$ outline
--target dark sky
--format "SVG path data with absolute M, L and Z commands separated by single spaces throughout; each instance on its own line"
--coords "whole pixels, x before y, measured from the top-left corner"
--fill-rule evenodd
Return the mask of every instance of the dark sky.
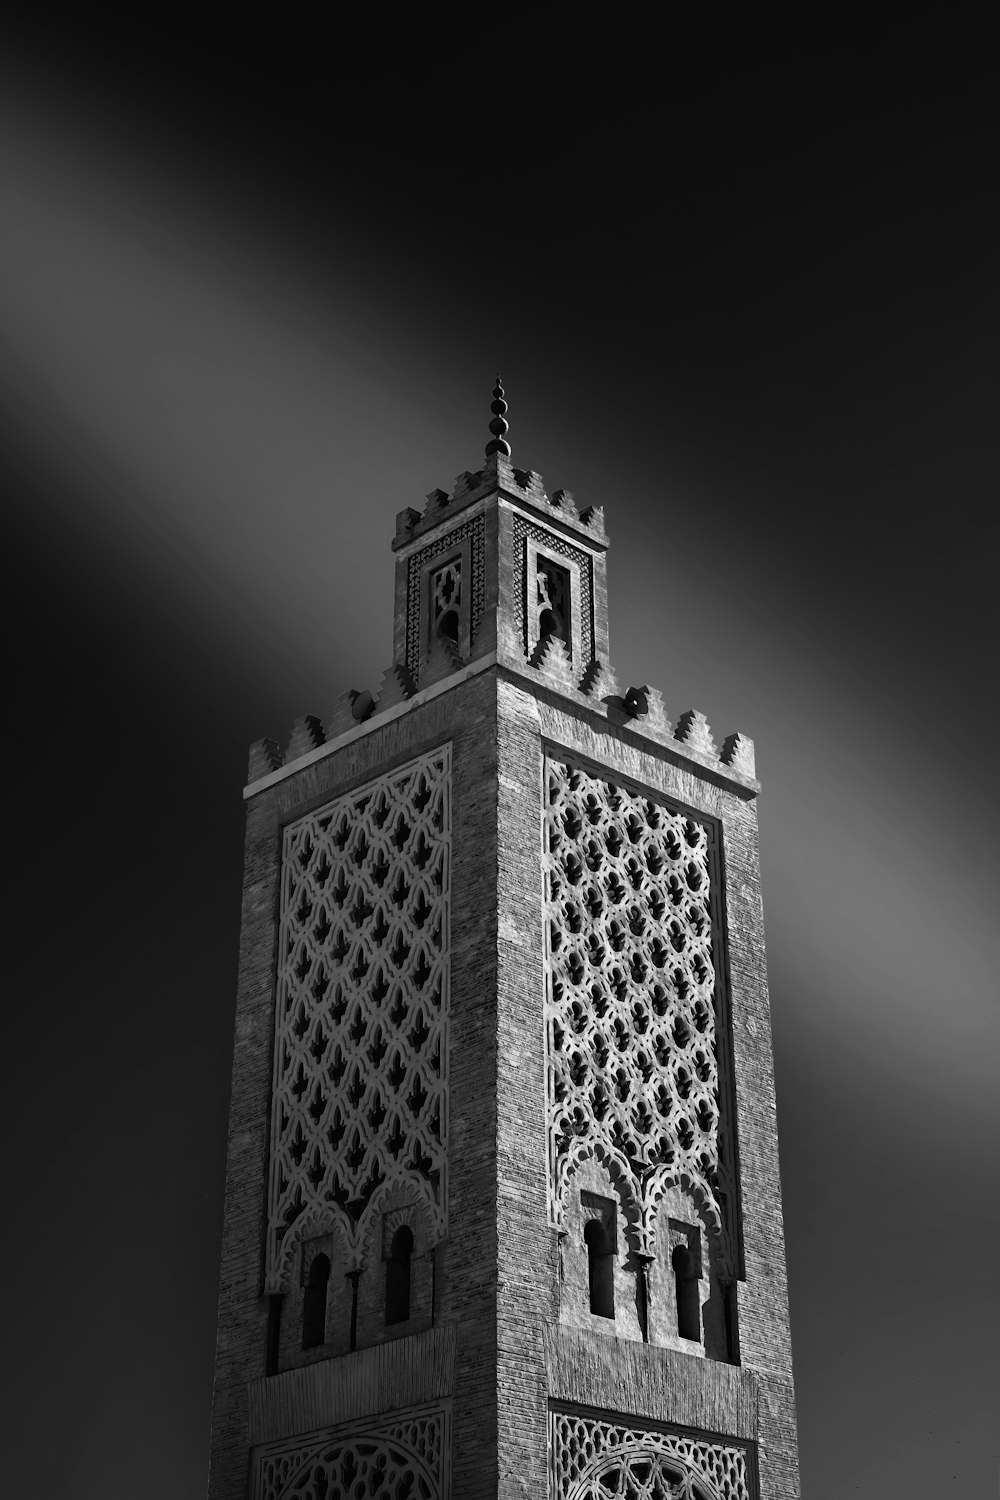
M 993 53 L 915 19 L 849 47 L 835 35 L 761 31 L 759 19 L 708 7 L 699 26 L 619 27 L 558 7 L 436 30 L 414 9 L 318 28 L 308 12 L 263 12 L 257 25 L 144 10 L 141 24 L 47 11 L 0 46 L 0 462 L 7 507 L 9 884 L 16 904 L 4 1022 L 7 1235 L 3 1236 L 9 1490 L 91 1500 L 204 1492 L 241 871 L 246 744 L 377 680 L 389 662 L 394 512 L 481 461 L 494 369 L 507 383 L 514 459 L 607 510 L 613 659 L 623 681 L 658 685 L 673 718 L 690 705 L 755 737 L 804 1491 L 812 1500 L 991 1493 L 997 1480 L 998 1190 L 997 822 L 998 108 Z

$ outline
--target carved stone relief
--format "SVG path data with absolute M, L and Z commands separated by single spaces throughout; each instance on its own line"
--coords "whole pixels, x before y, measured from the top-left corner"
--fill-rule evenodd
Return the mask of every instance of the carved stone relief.
M 550 582 L 555 582 L 554 576 L 547 575 L 540 579 L 537 565 L 529 568 L 529 553 L 535 558 L 535 549 L 568 559 L 574 566 L 573 571 L 579 581 L 579 610 L 580 660 L 585 666 L 593 657 L 593 596 L 590 555 L 573 546 L 559 536 L 533 525 L 516 512 L 513 518 L 514 553 L 521 573 L 521 591 L 523 598 L 524 650 L 526 655 L 530 655 L 538 639 L 537 628 L 539 609 L 546 606 L 539 598 L 539 587 L 546 591 Z
M 422 617 L 421 580 L 428 565 L 434 558 L 453 551 L 466 540 L 469 544 L 469 561 L 470 639 L 474 640 L 481 620 L 485 601 L 485 519 L 481 514 L 456 527 L 409 558 L 407 573 L 406 664 L 414 679 L 419 675 L 421 658 L 421 621 Z M 436 623 L 438 616 L 432 613 L 438 601 L 434 600 L 428 613 L 432 623 Z M 440 574 L 434 573 L 435 588 Z M 439 571 L 443 576 L 447 570 L 443 569 Z M 440 582 L 446 582 L 442 575 Z M 459 586 L 466 586 L 463 580 Z
M 579 1161 L 594 1156 L 607 1167 L 621 1197 L 633 1251 L 655 1256 L 657 1208 L 662 1194 L 676 1183 L 683 1187 L 718 1240 L 720 1274 L 730 1274 L 736 1251 L 736 1191 L 728 1069 L 728 1030 L 715 827 L 566 759 L 547 758 L 545 772 L 544 851 L 546 934 L 546 1015 L 550 1216 L 557 1228 L 564 1228 L 568 1184 Z
M 554 1411 L 550 1413 L 551 1500 L 607 1500 L 610 1495 L 629 1500 L 752 1500 L 750 1457 L 745 1446 L 719 1443 L 677 1431 L 631 1427 L 570 1412 Z
M 406 1496 L 408 1500 L 443 1500 L 447 1492 L 447 1413 L 442 1410 L 406 1413 L 378 1425 L 359 1429 L 356 1424 L 267 1445 L 254 1453 L 251 1495 L 256 1500 L 335 1500 L 349 1496 L 357 1500 L 381 1500 L 387 1496 Z
M 462 603 L 462 581 L 461 558 L 454 558 L 430 574 L 430 623 L 432 632 L 438 628 L 443 618 L 453 611 L 458 611 Z
M 296 1242 L 339 1224 L 356 1260 L 371 1220 L 388 1192 L 404 1186 L 425 1202 L 438 1239 L 446 1225 L 447 1041 L 449 962 L 450 751 L 448 745 L 379 778 L 289 825 L 284 831 L 276 1008 L 267 1251 L 267 1291 L 286 1291 Z

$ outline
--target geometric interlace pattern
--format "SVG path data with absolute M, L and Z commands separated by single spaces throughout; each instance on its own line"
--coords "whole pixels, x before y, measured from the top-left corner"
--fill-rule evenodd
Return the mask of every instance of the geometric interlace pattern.
M 374 1500 L 444 1500 L 443 1468 L 446 1443 L 443 1413 L 433 1412 L 398 1419 L 366 1431 L 330 1431 L 321 1438 L 295 1439 L 292 1445 L 272 1445 L 256 1455 L 253 1500 Z
M 752 1493 L 747 1452 L 745 1447 L 718 1443 L 677 1433 L 626 1427 L 610 1422 L 557 1411 L 550 1413 L 551 1500 L 608 1500 L 611 1495 L 626 1500 L 751 1500 Z
M 736 1203 L 726 1050 L 727 1022 L 714 826 L 566 759 L 546 758 L 543 857 L 545 876 L 547 1086 L 550 1215 L 554 1224 L 562 1225 L 566 1187 L 578 1159 L 591 1155 L 602 1161 L 614 1178 L 640 1253 L 654 1254 L 656 1210 L 665 1188 L 678 1183 L 693 1192 L 717 1236 L 722 1268 L 732 1265 Z
M 426 1202 L 437 1235 L 444 1233 L 446 1208 L 450 817 L 450 746 L 444 746 L 379 778 L 288 825 L 284 831 L 272 1107 L 267 1264 L 267 1290 L 286 1291 L 294 1244 L 312 1228 L 320 1232 L 338 1221 L 355 1256 L 367 1229 L 366 1211 L 383 1183 L 413 1185 Z
M 469 540 L 471 582 L 467 580 L 465 586 L 470 608 L 470 630 L 473 641 L 477 636 L 485 604 L 485 519 L 481 514 L 456 527 L 410 557 L 407 571 L 406 664 L 414 678 L 418 674 L 421 639 L 421 575 L 424 567 L 437 556 L 450 552 L 455 546 Z M 434 625 L 439 616 L 433 613 L 430 625 Z

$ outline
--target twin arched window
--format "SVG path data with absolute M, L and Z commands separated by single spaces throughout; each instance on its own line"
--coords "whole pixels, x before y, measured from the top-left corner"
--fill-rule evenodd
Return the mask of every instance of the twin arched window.
M 402 1225 L 394 1234 L 386 1263 L 385 1294 L 385 1325 L 407 1322 L 410 1317 L 411 1285 L 411 1263 L 414 1246 L 414 1237 L 410 1226 Z M 331 1263 L 327 1255 L 319 1252 L 311 1261 L 304 1291 L 302 1309 L 302 1349 L 321 1347 L 326 1341 L 327 1305 Z
M 585 1225 L 584 1236 L 588 1259 L 589 1305 L 591 1314 L 610 1319 L 615 1317 L 614 1266 L 614 1250 L 607 1226 L 601 1219 L 592 1219 Z M 673 1250 L 670 1261 L 674 1276 L 678 1335 L 685 1339 L 700 1342 L 702 1338 L 699 1271 L 697 1257 L 689 1246 L 678 1244 Z

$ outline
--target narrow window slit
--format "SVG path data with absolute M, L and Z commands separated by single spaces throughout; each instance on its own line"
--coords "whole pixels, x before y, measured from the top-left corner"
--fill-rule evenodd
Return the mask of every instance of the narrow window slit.
M 590 1313 L 607 1318 L 614 1319 L 614 1256 L 608 1241 L 608 1234 L 603 1224 L 597 1220 L 592 1220 L 585 1226 L 584 1239 L 588 1253 Z
M 683 1338 L 700 1342 L 701 1338 L 699 1282 L 691 1249 L 679 1244 L 673 1251 L 671 1261 L 675 1279 L 678 1333 Z
M 303 1324 L 302 1349 L 317 1347 L 325 1343 L 325 1334 L 328 1286 L 331 1268 L 329 1258 L 324 1254 L 317 1254 L 310 1265 L 303 1301 Z
M 407 1321 L 410 1316 L 411 1261 L 414 1244 L 413 1231 L 404 1224 L 394 1233 L 386 1266 L 385 1320 L 387 1326 Z

